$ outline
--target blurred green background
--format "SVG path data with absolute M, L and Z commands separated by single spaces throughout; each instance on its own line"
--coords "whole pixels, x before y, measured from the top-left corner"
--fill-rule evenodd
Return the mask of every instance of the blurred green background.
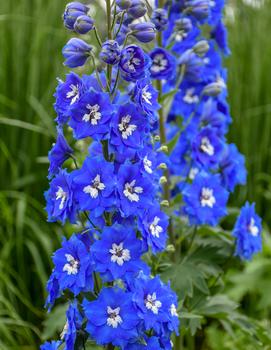
M 0 350 L 15 349 L 37 349 L 42 338 L 53 335 L 59 319 L 58 314 L 48 319 L 43 307 L 46 294 L 44 289 L 51 266 L 50 255 L 59 244 L 62 228 L 58 225 L 47 224 L 44 209 L 43 191 L 47 188 L 47 153 L 54 139 L 54 126 L 53 95 L 57 76 L 63 76 L 65 71 L 62 65 L 61 48 L 70 36 L 62 27 L 61 17 L 66 1 L 62 0 L 2 0 L 0 6 L 0 213 Z M 229 90 L 232 116 L 234 120 L 229 137 L 231 141 L 235 142 L 246 156 L 248 172 L 248 186 L 238 190 L 232 198 L 232 206 L 242 205 L 246 199 L 257 202 L 257 210 L 264 219 L 266 228 L 271 222 L 271 212 L 270 208 L 271 194 L 271 46 L 269 31 L 271 20 L 271 1 L 251 0 L 235 0 L 227 7 L 227 21 L 232 55 L 226 62 L 229 69 Z M 247 314 L 260 320 L 264 323 L 269 322 L 271 311 L 271 242 L 269 236 L 266 232 L 264 254 L 256 258 L 252 264 L 231 269 L 227 277 L 225 287 L 231 297 L 241 304 Z M 206 349 L 251 349 L 243 335 L 235 339 L 214 326 L 209 326 L 206 336 Z

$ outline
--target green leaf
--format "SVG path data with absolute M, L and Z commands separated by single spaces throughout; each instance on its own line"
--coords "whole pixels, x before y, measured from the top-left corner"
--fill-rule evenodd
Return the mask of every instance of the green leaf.
M 45 339 L 53 338 L 56 332 L 60 332 L 62 331 L 66 321 L 66 314 L 67 306 L 66 304 L 62 304 L 55 307 L 53 311 L 49 314 L 47 318 L 44 322 L 44 330 L 42 335 L 42 339 L 47 340 Z

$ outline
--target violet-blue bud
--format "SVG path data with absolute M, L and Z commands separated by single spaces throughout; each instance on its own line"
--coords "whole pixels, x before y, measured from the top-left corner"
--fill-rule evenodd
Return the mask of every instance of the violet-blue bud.
M 189 33 L 193 28 L 193 26 L 192 21 L 188 18 L 185 17 L 175 21 L 175 26 L 174 30 L 175 34 L 175 39 L 178 43 L 179 42 L 185 39 Z
M 90 55 L 90 54 L 92 50 L 92 46 L 91 46 L 84 41 L 80 39 L 76 38 L 71 38 L 68 42 L 64 47 L 62 51 L 62 53 L 65 59 L 66 59 L 64 63 L 67 66 L 71 68 L 80 67 L 78 66 L 83 66 Z
M 168 24 L 168 11 L 164 10 L 166 9 L 159 8 L 155 10 L 154 10 L 152 15 L 151 20 L 154 24 L 157 31 L 161 31 L 165 30 Z
M 202 20 L 208 17 L 210 12 L 211 1 L 209 0 L 187 0 L 186 2 L 185 0 L 185 5 L 189 12 L 190 13 L 197 19 L 200 20 Z
M 130 0 L 116 0 L 116 3 L 118 7 L 122 10 L 126 10 L 129 9 L 132 4 L 132 1 Z
M 226 85 L 223 79 L 221 78 L 220 77 L 217 81 L 210 83 L 204 87 L 203 92 L 201 92 L 205 95 L 215 97 L 221 94 L 223 90 L 227 89 L 226 88 Z
M 86 15 L 82 15 L 77 18 L 75 24 L 74 23 L 74 28 L 75 32 L 79 33 L 80 34 L 85 34 L 87 33 L 94 28 L 94 20 L 90 17 Z
M 135 19 L 142 17 L 146 14 L 147 10 L 147 8 L 145 2 L 141 0 L 132 0 L 132 4 L 128 10 L 128 14 L 132 16 Z
M 113 65 L 117 64 L 120 60 L 121 54 L 121 50 L 119 45 L 117 42 L 117 41 L 112 40 L 108 40 L 102 44 L 102 48 L 100 54 L 100 59 L 104 62 L 108 64 Z
M 209 51 L 210 47 L 208 41 L 206 40 L 201 40 L 199 41 L 194 45 L 193 50 L 197 55 L 201 57 L 205 56 L 205 54 Z
M 131 24 L 130 27 L 131 31 L 131 35 L 135 37 L 138 41 L 145 43 L 147 43 L 151 41 L 155 38 L 155 26 L 153 23 L 149 22 L 142 22 L 144 23 L 139 23 Z
M 67 5 L 65 11 L 63 15 L 64 24 L 66 28 L 70 30 L 74 30 L 74 25 L 76 20 L 79 16 L 86 15 L 88 11 L 89 10 L 87 6 L 79 2 L 72 2 L 68 4 Z

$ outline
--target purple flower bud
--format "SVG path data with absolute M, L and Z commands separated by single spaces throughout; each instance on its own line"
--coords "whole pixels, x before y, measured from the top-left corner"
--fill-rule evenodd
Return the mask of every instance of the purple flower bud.
M 205 56 L 205 54 L 209 51 L 210 47 L 208 41 L 206 40 L 201 40 L 199 41 L 194 45 L 193 50 L 197 55 L 201 57 Z
M 131 33 L 138 41 L 145 43 L 147 43 L 151 41 L 155 38 L 155 26 L 153 23 L 149 22 L 142 22 L 144 23 L 140 23 L 132 24 L 130 25 Z
M 100 55 L 101 60 L 106 63 L 112 65 L 113 65 L 117 64 L 120 60 L 121 55 L 121 51 L 119 46 L 117 42 L 113 40 L 109 40 L 103 43 Z
M 174 30 L 176 34 L 175 33 L 175 38 L 177 42 L 181 41 L 186 38 L 189 33 L 193 28 L 193 25 L 190 19 L 188 18 L 182 18 L 180 19 L 175 21 L 175 26 Z
M 152 15 L 151 20 L 154 24 L 157 31 L 161 31 L 165 30 L 168 24 L 168 12 L 164 9 L 160 8 L 155 10 L 154 10 Z
M 79 33 L 80 34 L 85 34 L 87 33 L 94 28 L 94 20 L 90 17 L 86 15 L 82 15 L 77 18 L 75 24 L 74 23 L 74 28 L 75 32 Z
M 132 0 L 132 4 L 128 11 L 128 15 L 129 13 L 134 19 L 142 17 L 146 14 L 147 10 L 145 2 L 141 0 Z
M 74 25 L 76 20 L 79 16 L 86 15 L 88 11 L 88 7 L 83 4 L 79 2 L 72 2 L 68 4 L 67 5 L 65 11 L 63 15 L 64 24 L 66 28 L 70 30 L 74 30 Z
M 92 46 L 91 46 L 84 41 L 80 39 L 76 38 L 71 38 L 68 42 L 64 47 L 62 51 L 62 53 L 65 59 L 66 59 L 64 63 L 67 66 L 71 68 L 80 67 L 78 66 L 83 66 L 90 55 L 91 49 L 92 51 Z
M 223 79 L 221 78 L 220 77 L 217 81 L 210 83 L 204 87 L 203 92 L 204 95 L 215 97 L 221 94 L 223 90 L 225 90 L 227 87 Z
M 118 7 L 122 10 L 124 10 L 129 9 L 132 4 L 131 0 L 116 0 L 116 3 Z
M 185 6 L 194 17 L 199 20 L 202 20 L 208 17 L 210 12 L 211 2 L 210 0 L 189 0 L 185 1 Z

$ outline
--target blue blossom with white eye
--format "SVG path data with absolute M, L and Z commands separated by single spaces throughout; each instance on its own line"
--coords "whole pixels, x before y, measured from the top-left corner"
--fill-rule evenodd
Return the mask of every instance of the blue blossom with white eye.
M 125 279 L 128 274 L 132 274 L 133 275 L 141 269 L 142 263 L 140 259 L 142 252 L 142 243 L 136 236 L 135 232 L 127 226 L 128 227 L 116 224 L 112 226 L 104 228 L 100 240 L 96 241 L 91 248 L 92 253 L 95 264 L 95 268 L 104 280 L 109 282 L 118 279 Z
M 61 334 L 61 338 L 65 341 L 65 345 L 64 350 L 74 350 L 75 343 L 76 343 L 77 336 L 77 332 L 81 329 L 82 325 L 82 321 L 83 319 L 78 309 L 76 300 L 70 304 L 70 305 L 66 313 L 67 319 L 66 323 L 63 330 Z
M 247 202 L 244 207 L 243 207 L 234 227 L 233 231 L 233 235 L 236 239 L 236 247 L 235 254 L 242 259 L 247 260 L 251 260 L 254 255 L 262 250 L 262 240 L 261 233 L 262 229 L 261 218 L 256 214 L 255 209 L 255 203 L 251 204 L 251 205 Z
M 132 97 L 135 103 L 147 114 L 153 116 L 155 112 L 159 110 L 160 106 L 158 102 L 158 92 L 153 86 L 150 80 L 145 78 L 146 79 L 137 80 L 135 84 L 134 89 L 132 92 Z
M 185 204 L 183 209 L 185 214 L 188 215 L 190 223 L 194 225 L 209 225 L 214 226 L 218 224 L 219 219 L 226 215 L 227 211 L 226 207 L 229 194 L 221 184 L 219 175 L 212 175 L 201 171 L 195 178 L 192 184 L 187 184 L 182 191 L 183 197 Z
M 125 164 L 120 166 L 117 176 L 117 190 L 118 194 L 120 210 L 123 216 L 137 215 L 152 204 L 154 193 L 154 187 L 150 180 L 146 177 L 141 174 L 139 166 L 135 164 L 133 165 Z
M 49 169 L 49 176 L 47 177 L 51 178 L 54 175 L 56 175 L 64 162 L 68 159 L 69 159 L 73 152 L 73 150 L 68 144 L 66 139 L 63 134 L 63 130 L 59 128 L 58 127 L 57 134 L 57 138 L 56 143 L 55 143 L 50 151 L 48 156 L 50 164 Z
M 105 210 L 110 210 L 115 203 L 115 180 L 113 164 L 105 161 L 102 157 L 88 157 L 84 162 L 82 168 L 78 171 L 76 173 L 74 177 L 75 194 L 80 210 L 88 210 L 96 217 L 100 216 Z
M 59 346 L 63 343 L 60 341 L 54 341 L 50 342 L 45 342 L 42 346 L 41 344 L 40 350 L 57 350 L 61 347 Z
M 147 72 L 150 65 L 150 59 L 141 48 L 135 45 L 131 45 L 122 50 L 121 54 L 121 58 L 119 66 L 121 70 L 121 75 L 124 80 L 131 81 L 135 81 L 139 79 L 145 78 L 147 76 Z
M 125 154 L 129 148 L 136 150 L 142 147 L 145 136 L 146 122 L 146 118 L 137 108 L 135 104 L 128 104 L 120 106 L 112 119 L 111 127 L 112 129 L 110 141 L 110 144 L 116 148 L 118 152 Z
M 48 222 L 61 221 L 63 225 L 68 219 L 71 223 L 76 223 L 76 212 L 77 206 L 74 199 L 73 180 L 74 173 L 69 173 L 65 170 L 60 170 L 59 174 L 51 181 L 49 190 L 45 194 L 46 204 L 46 208 L 48 215 Z
M 62 247 L 55 252 L 53 256 L 53 260 L 55 267 L 52 275 L 56 277 L 58 281 L 60 290 L 63 291 L 67 290 L 71 291 L 74 295 L 78 295 L 81 291 L 88 292 L 93 290 L 93 279 L 92 275 L 93 271 L 93 263 L 88 249 L 82 241 L 74 233 L 69 240 L 63 239 L 62 243 Z
M 69 124 L 73 128 L 75 137 L 76 139 L 80 139 L 88 137 L 91 137 L 95 140 L 99 140 L 103 139 L 108 135 L 110 130 L 109 125 L 114 108 L 111 104 L 108 93 L 96 92 L 92 90 L 87 92 L 80 98 L 78 102 L 71 110 L 70 114 L 71 118 Z
M 165 213 L 161 212 L 159 208 L 154 206 L 147 210 L 142 216 L 139 222 L 139 228 L 141 229 L 142 237 L 144 241 L 152 250 L 155 254 L 165 249 L 167 238 L 168 217 Z
M 83 302 L 83 306 L 87 321 L 86 330 L 99 345 L 105 345 L 111 343 L 115 346 L 120 346 L 122 350 L 125 345 L 133 339 L 137 337 L 138 333 L 137 328 L 139 321 L 135 308 L 132 301 L 132 293 L 126 292 L 119 288 L 103 288 L 98 296 L 97 300 L 90 302 L 85 299 Z
M 155 79 L 169 79 L 173 78 L 176 73 L 176 61 L 175 57 L 170 54 L 169 52 L 164 49 L 160 48 L 156 48 L 150 52 L 150 57 L 152 61 L 150 69 L 150 73 L 152 78 Z
M 220 137 L 216 133 L 213 129 L 209 128 L 204 128 L 196 135 L 192 143 L 192 156 L 194 160 L 198 162 L 205 167 L 214 167 L 218 164 L 221 159 L 223 150 L 224 149 L 224 145 Z
M 220 166 L 222 182 L 223 186 L 225 186 L 228 191 L 233 192 L 237 184 L 238 185 L 245 185 L 246 183 L 247 173 L 245 163 L 245 157 L 239 152 L 237 148 L 234 144 L 229 144 L 224 153 L 221 161 L 219 165 Z
M 62 53 L 65 59 L 64 65 L 69 66 L 67 67 L 74 68 L 79 67 L 84 65 L 89 57 L 93 48 L 88 44 L 84 41 L 78 38 L 71 38 L 63 48 Z

